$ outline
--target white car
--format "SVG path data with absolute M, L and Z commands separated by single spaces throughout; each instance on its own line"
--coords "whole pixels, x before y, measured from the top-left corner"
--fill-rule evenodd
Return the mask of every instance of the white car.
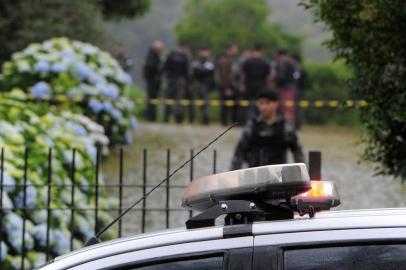
M 120 239 L 94 245 L 57 258 L 41 268 L 42 270 L 67 269 L 130 269 L 155 270 L 172 269 L 177 270 L 190 269 L 201 270 L 234 269 L 238 270 L 315 269 L 406 269 L 406 209 L 390 209 L 347 211 L 331 211 L 318 212 L 340 204 L 339 198 L 331 183 L 320 181 L 316 182 L 310 181 L 304 164 L 292 164 L 260 167 L 214 175 L 193 181 L 185 193 L 183 205 L 202 212 L 188 221 L 185 228 L 165 231 Z

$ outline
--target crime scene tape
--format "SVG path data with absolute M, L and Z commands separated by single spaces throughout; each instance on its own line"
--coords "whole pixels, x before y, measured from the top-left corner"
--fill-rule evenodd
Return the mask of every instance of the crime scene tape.
M 229 107 L 237 106 L 244 107 L 248 107 L 252 103 L 248 100 L 241 100 L 237 101 L 231 100 L 212 100 L 206 101 L 201 99 L 193 100 L 183 99 L 177 101 L 173 99 L 152 99 L 148 100 L 144 99 L 135 99 L 136 104 L 145 104 L 149 103 L 155 105 L 172 105 L 179 104 L 183 106 L 195 105 L 196 106 L 205 106 L 208 101 L 209 106 L 216 107 L 224 105 L 224 106 Z M 297 106 L 303 108 L 307 108 L 311 107 L 320 108 L 327 107 L 331 108 L 346 107 L 363 107 L 367 106 L 367 102 L 364 100 L 347 100 L 343 101 L 335 100 L 316 100 L 312 101 L 308 100 L 302 100 L 298 102 L 290 101 L 286 101 L 282 104 L 287 107 L 292 107 Z
M 150 99 L 138 98 L 133 100 L 136 104 L 141 105 L 149 104 L 156 105 L 174 105 L 189 106 L 191 105 L 199 107 L 205 106 L 216 107 L 222 106 L 231 107 L 235 106 L 244 107 L 249 107 L 252 101 L 246 100 L 219 100 L 217 99 L 213 100 L 193 99 L 195 100 L 185 99 L 178 100 L 172 99 Z M 326 108 L 359 107 L 363 107 L 367 106 L 367 102 L 364 100 L 346 100 L 342 101 L 338 100 L 302 100 L 297 102 L 293 101 L 286 101 L 281 105 L 288 107 L 293 107 L 297 106 L 301 108 Z M 122 97 L 114 99 L 103 96 L 72 96 L 60 95 L 46 96 L 39 98 L 29 95 L 27 95 L 25 99 L 17 98 L 10 96 L 5 97 L 12 99 L 33 101 L 66 102 L 84 102 L 95 99 L 103 101 L 115 101 L 124 100 L 129 101 L 130 99 L 126 97 Z M 5 93 L 0 93 L 0 97 L 3 97 Z

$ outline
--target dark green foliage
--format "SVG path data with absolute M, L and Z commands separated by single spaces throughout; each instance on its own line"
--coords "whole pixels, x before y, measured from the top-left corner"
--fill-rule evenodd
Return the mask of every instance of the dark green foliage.
M 27 44 L 44 40 L 54 36 L 65 36 L 70 38 L 98 43 L 101 34 L 100 13 L 96 10 L 94 5 L 89 1 L 69 0 L 71 1 L 59 0 L 44 0 L 40 1 L 32 0 L 27 0 L 23 1 L 19 0 L 12 1 L 0 0 L 1 15 L 0 20 L 0 63 L 9 58 L 13 52 L 23 49 Z
M 336 62 L 332 64 L 324 64 L 314 63 L 305 65 L 308 75 L 308 87 L 304 95 L 304 99 L 312 101 L 319 100 L 333 100 L 344 101 L 351 98 L 349 86 L 347 82 L 352 76 L 351 70 L 344 64 L 340 62 Z M 338 108 L 309 108 L 303 109 L 306 124 L 332 124 L 348 126 L 353 126 L 358 124 L 358 115 L 354 108 L 347 108 L 343 105 Z
M 368 106 L 361 109 L 361 119 L 366 131 L 365 141 L 368 146 L 363 156 L 368 161 L 378 162 L 377 172 L 381 174 L 387 174 L 406 179 L 406 40 L 404 36 L 406 25 L 406 8 L 403 0 L 395 0 L 391 1 L 377 0 L 356 1 L 348 0 L 303 0 L 303 5 L 313 10 L 317 18 L 325 23 L 333 32 L 333 37 L 327 44 L 339 57 L 344 58 L 354 70 L 354 77 L 351 86 L 353 96 L 367 100 Z
M 150 8 L 151 4 L 150 0 L 118 0 L 120 1 L 114 0 L 100 0 L 101 9 L 104 17 L 108 19 L 113 19 L 115 20 L 125 18 L 132 18 L 138 16 L 144 15 Z
M 283 47 L 287 48 L 293 52 L 300 52 L 301 48 L 301 38 L 287 33 L 277 26 L 269 23 L 267 19 L 270 12 L 270 10 L 265 0 L 210 0 L 198 1 L 188 1 L 186 5 L 186 18 L 176 25 L 176 32 L 178 40 L 186 42 L 194 49 L 204 46 L 210 46 L 215 53 L 223 52 L 226 45 L 231 42 L 235 42 L 242 48 L 251 48 L 257 43 L 262 44 L 265 50 L 270 53 L 277 48 Z
M 105 0 L 101 1 L 63 0 L 0 0 L 0 63 L 8 59 L 13 52 L 20 50 L 32 42 L 39 42 L 54 37 L 63 36 L 71 39 L 85 41 L 101 46 L 104 40 L 103 33 L 103 18 L 110 19 L 126 18 L 140 15 L 149 9 L 149 0 L 117 1 Z

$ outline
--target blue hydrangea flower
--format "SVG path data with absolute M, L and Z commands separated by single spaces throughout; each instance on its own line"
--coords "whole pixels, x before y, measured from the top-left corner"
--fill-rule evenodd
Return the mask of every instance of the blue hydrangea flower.
M 117 75 L 120 81 L 126 85 L 130 85 L 134 82 L 133 81 L 131 77 L 129 74 L 121 70 L 120 70 Z
M 44 81 L 40 81 L 30 88 L 30 94 L 36 98 L 43 98 L 50 95 L 50 89 L 49 85 L 45 82 Z
M 47 40 L 43 42 L 42 45 L 44 48 L 48 50 L 52 48 L 53 46 L 53 41 L 51 40 Z
M 113 108 L 109 113 L 112 117 L 113 119 L 117 120 L 121 120 L 123 116 L 121 111 L 115 108 Z
M 85 143 L 85 147 L 88 154 L 92 160 L 94 162 L 96 159 L 97 150 L 96 148 L 91 141 L 86 141 Z
M 58 254 L 62 254 L 69 250 L 70 244 L 70 242 L 68 238 L 59 230 L 52 230 L 50 235 L 51 241 L 52 242 L 50 242 L 53 247 L 53 251 Z
M 78 78 L 82 80 L 86 79 L 90 77 L 92 73 L 91 69 L 83 62 L 78 62 L 74 64 L 73 70 L 73 74 Z
M 17 251 L 21 251 L 22 247 L 22 239 L 23 241 L 22 235 L 22 231 L 18 231 L 20 232 L 14 232 L 7 234 L 8 242 L 10 242 L 11 247 Z M 26 250 L 32 250 L 34 246 L 34 241 L 31 235 L 27 232 L 24 234 L 25 240 L 25 246 Z
M 132 135 L 128 130 L 124 135 L 124 143 L 127 144 L 131 144 L 133 141 Z
M 14 191 L 16 183 L 15 182 L 14 178 L 9 175 L 5 170 L 3 173 L 3 190 L 7 192 L 11 192 Z
M 97 114 L 101 112 L 102 111 L 104 107 L 103 103 L 98 100 L 94 99 L 93 99 L 88 102 L 88 104 L 89 108 L 95 113 Z
M 31 208 L 31 209 L 35 207 L 36 195 L 37 194 L 36 189 L 34 186 L 28 186 L 26 189 L 26 198 L 25 205 L 27 208 Z M 20 191 L 14 199 L 15 206 L 18 208 L 23 208 L 24 206 L 24 191 Z
M 41 60 L 36 63 L 34 68 L 35 72 L 40 73 L 44 72 L 48 72 L 50 69 L 50 65 L 47 61 L 43 60 Z
M 88 78 L 90 82 L 96 85 L 100 84 L 104 84 L 106 83 L 106 79 L 103 76 L 96 72 L 92 72 L 89 77 L 90 78 Z
M 1 247 L 0 260 L 1 263 L 7 255 L 8 253 L 8 249 L 5 243 L 3 242 L 0 243 Z
M 3 227 L 6 233 L 7 234 L 11 234 L 12 232 L 16 232 L 16 233 L 20 232 L 21 234 L 22 230 L 23 222 L 22 218 L 13 212 L 8 212 L 4 218 L 4 223 Z
M 87 240 L 94 236 L 94 231 L 91 225 L 91 224 L 87 219 L 80 215 L 78 215 L 75 219 L 75 220 L 77 223 L 78 228 L 79 232 L 83 235 L 86 240 Z
M 73 122 L 67 122 L 66 125 L 67 128 L 73 131 L 76 135 L 81 136 L 87 136 L 88 134 L 87 130 L 81 125 L 77 123 Z
M 47 225 L 45 224 L 40 224 L 36 226 L 35 226 L 32 232 L 32 235 L 34 239 L 38 242 L 41 247 L 46 247 L 46 233 Z
M 2 200 L 2 207 L 5 208 L 1 211 L 6 212 L 10 212 L 13 210 L 9 210 L 10 209 L 14 208 L 14 205 L 8 194 L 9 193 L 6 193 L 3 189 Z M 8 210 L 6 210 L 4 209 L 8 209 Z
M 71 63 L 75 61 L 76 60 L 76 56 L 74 52 L 73 51 L 68 49 L 65 49 L 61 51 L 60 54 L 61 57 L 63 62 L 67 63 Z
M 138 121 L 136 117 L 135 116 L 131 116 L 133 117 L 130 117 L 130 126 L 134 129 L 136 129 L 138 126 Z
M 55 73 L 59 73 L 66 72 L 67 68 L 65 64 L 60 62 L 56 63 L 55 63 L 51 65 L 51 71 Z
M 110 112 L 112 112 L 114 108 L 112 104 L 110 102 L 106 101 L 103 102 L 103 107 L 104 111 L 105 111 L 110 114 L 112 113 Z
M 117 86 L 113 84 L 99 84 L 95 86 L 100 89 L 102 94 L 110 98 L 114 99 L 118 98 L 119 94 L 119 92 Z

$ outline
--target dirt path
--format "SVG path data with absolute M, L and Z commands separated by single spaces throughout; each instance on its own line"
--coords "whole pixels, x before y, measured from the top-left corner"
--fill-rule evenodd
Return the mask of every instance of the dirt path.
M 372 164 L 358 164 L 358 155 L 362 149 L 362 145 L 356 145 L 359 135 L 355 130 L 343 128 L 321 127 L 306 127 L 299 133 L 306 151 L 313 150 L 321 150 L 323 155 L 322 162 L 322 173 L 323 179 L 336 181 L 343 204 L 338 209 L 370 208 L 385 207 L 406 207 L 406 186 L 388 177 L 374 176 Z M 167 149 L 171 149 L 171 171 L 188 159 L 190 155 L 190 149 L 198 150 L 224 130 L 221 126 L 215 125 L 207 127 L 201 126 L 150 124 L 143 123 L 135 134 L 134 144 L 124 149 L 125 165 L 124 175 L 125 183 L 142 184 L 142 153 L 144 148 L 148 148 L 148 165 L 147 169 L 148 183 L 157 183 L 165 177 L 166 169 Z M 213 170 L 213 149 L 217 150 L 217 171 L 221 172 L 229 169 L 231 157 L 241 132 L 241 128 L 235 128 L 222 138 L 213 146 L 196 158 L 194 162 L 194 178 L 210 174 Z M 117 181 L 118 169 L 117 163 L 118 150 L 114 150 L 110 158 L 103 163 L 103 171 L 107 176 L 108 182 L 113 183 Z M 152 211 L 147 214 L 147 226 L 149 230 L 161 229 L 165 227 L 165 212 Z M 151 208 L 165 207 L 166 197 L 165 189 L 160 189 L 148 198 L 147 206 Z M 139 232 L 141 214 L 136 211 L 124 220 L 125 230 L 132 233 Z M 175 185 L 187 184 L 190 179 L 190 166 L 188 166 L 171 179 L 171 183 Z M 189 213 L 179 211 L 170 214 L 170 227 L 182 226 Z M 179 208 L 182 189 L 171 189 L 170 208 Z M 129 189 L 125 190 L 126 204 L 135 200 L 141 195 L 141 189 Z

